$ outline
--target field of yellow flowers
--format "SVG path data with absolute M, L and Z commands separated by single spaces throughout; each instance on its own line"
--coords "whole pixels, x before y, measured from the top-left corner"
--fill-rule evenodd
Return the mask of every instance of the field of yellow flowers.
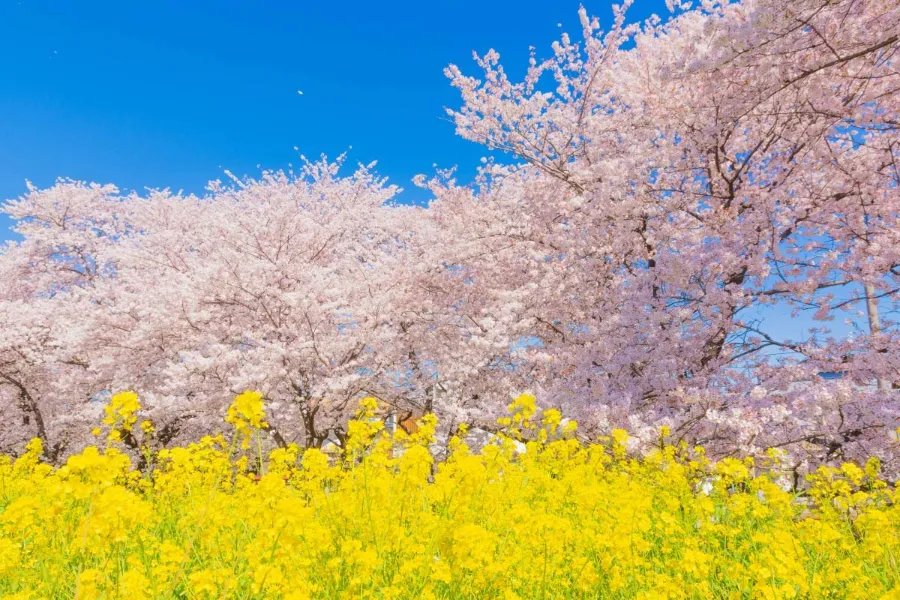
M 458 437 L 451 440 L 448 458 L 436 462 L 430 450 L 437 422 L 427 415 L 416 434 L 387 434 L 375 416 L 376 401 L 366 398 L 350 428 L 349 440 L 339 457 L 291 446 L 264 453 L 259 440 L 266 413 L 259 393 L 238 395 L 226 418 L 233 434 L 202 439 L 191 446 L 162 450 L 150 457 L 151 468 L 139 472 L 118 443 L 136 427 L 152 434 L 152 424 L 138 421 L 139 400 L 132 392 L 114 395 L 99 435 L 106 435 L 105 448 L 90 447 L 57 469 L 41 463 L 38 441 L 19 459 L 0 458 L 0 599 L 9 600 L 48 598 L 106 599 L 221 598 L 331 599 L 582 598 L 698 599 L 777 598 L 900 598 L 900 514 L 893 490 L 878 479 L 878 463 L 818 471 L 803 496 L 783 491 L 764 466 L 729 458 L 713 464 L 700 449 L 666 444 L 667 430 L 661 430 L 659 449 L 639 459 L 626 455 L 624 431 L 594 444 L 581 443 L 555 409 L 538 414 L 532 396 L 521 395 L 502 424 L 506 431 L 476 454 Z M 516 452 L 516 439 L 528 440 L 525 452 Z

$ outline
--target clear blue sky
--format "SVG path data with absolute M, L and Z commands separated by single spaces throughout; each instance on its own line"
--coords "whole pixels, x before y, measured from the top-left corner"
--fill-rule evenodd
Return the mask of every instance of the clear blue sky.
M 258 168 L 277 169 L 298 162 L 295 146 L 306 156 L 336 155 L 351 147 L 350 161 L 379 161 L 378 171 L 406 189 L 403 200 L 424 201 L 426 193 L 411 186 L 413 175 L 459 164 L 463 177 L 471 173 L 485 150 L 455 136 L 453 125 L 444 119 L 443 106 L 458 107 L 458 97 L 442 73 L 451 61 L 477 74 L 470 52 L 497 48 L 514 74 L 525 67 L 530 44 L 546 57 L 561 29 L 578 34 L 578 0 L 493 0 L 357 2 L 162 0 L 148 2 L 50 0 L 3 0 L 0 4 L 0 200 L 23 194 L 26 178 L 43 187 L 62 177 L 116 184 L 121 188 L 167 187 L 197 192 L 227 169 L 239 175 L 258 174 Z M 653 13 L 667 14 L 662 0 L 639 0 L 629 14 L 635 20 Z M 585 6 L 608 24 L 611 17 L 610 0 L 598 0 Z M 0 222 L 0 240 L 9 237 L 8 221 Z
M 455 136 L 453 125 L 444 119 L 443 106 L 459 107 L 459 97 L 443 75 L 443 67 L 452 62 L 477 75 L 470 52 L 497 48 L 514 78 L 524 72 L 530 44 L 544 57 L 562 30 L 579 35 L 578 0 L 465 0 L 366 2 L 159 0 L 153 2 L 49 0 L 0 0 L 0 200 L 23 194 L 27 179 L 44 188 L 60 177 L 117 184 L 121 189 L 168 188 L 200 193 L 209 180 L 223 177 L 223 168 L 245 176 L 298 163 L 295 145 L 306 156 L 336 155 L 352 147 L 350 161 L 379 161 L 378 171 L 406 189 L 403 201 L 423 202 L 428 194 L 411 186 L 411 177 L 458 164 L 462 178 L 470 177 L 485 149 Z M 631 21 L 667 13 L 663 0 L 637 0 L 629 13 Z M 783 336 L 798 338 L 811 323 L 776 314 Z M 608 26 L 611 18 L 610 0 L 586 1 L 586 8 Z M 0 214 L 0 242 L 11 237 L 8 220 Z

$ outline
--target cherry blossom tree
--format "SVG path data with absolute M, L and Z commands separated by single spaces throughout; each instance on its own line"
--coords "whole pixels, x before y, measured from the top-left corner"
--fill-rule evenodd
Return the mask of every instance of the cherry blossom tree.
M 469 197 L 451 187 L 438 191 L 438 210 L 460 213 L 505 203 L 516 208 L 497 210 L 487 227 L 470 232 L 457 255 L 467 268 L 477 272 L 498 255 L 475 259 L 468 245 L 505 247 L 506 272 L 528 272 L 548 293 L 516 319 L 513 330 L 540 340 L 529 363 L 541 371 L 548 401 L 573 405 L 600 427 L 622 422 L 638 430 L 669 422 L 677 434 L 712 445 L 720 452 L 782 446 L 801 449 L 798 466 L 808 457 L 830 459 L 894 447 L 897 403 L 887 388 L 899 378 L 894 323 L 878 316 L 897 307 L 898 119 L 898 40 L 900 9 L 896 3 L 811 0 L 787 4 L 766 0 L 736 3 L 705 2 L 694 11 L 680 5 L 672 19 L 626 26 L 625 7 L 616 9 L 609 33 L 582 10 L 583 41 L 575 43 L 565 34 L 547 61 L 532 60 L 523 82 L 511 82 L 493 50 L 477 60 L 485 75 L 477 80 L 450 66 L 447 74 L 463 96 L 463 108 L 451 112 L 461 136 L 517 157 L 522 166 L 484 169 L 492 187 Z M 754 315 L 770 304 L 789 311 L 810 311 L 823 323 L 847 310 L 868 306 L 868 326 L 851 339 L 831 339 L 824 328 L 803 340 L 786 340 Z M 816 376 L 821 371 L 842 371 L 846 377 L 831 385 Z M 508 291 L 507 280 L 484 279 L 484 283 Z M 489 312 L 500 315 L 506 308 L 497 304 Z
M 394 343 L 401 331 L 394 307 L 408 259 L 411 223 L 419 209 L 389 204 L 396 191 L 363 166 L 348 178 L 337 175 L 343 160 L 328 162 L 307 163 L 300 174 L 266 173 L 258 180 L 234 180 L 229 187 L 216 181 L 205 198 L 156 191 L 145 197 L 119 194 L 116 189 L 63 181 L 48 190 L 36 191 L 6 207 L 26 241 L 8 246 L 4 254 L 5 280 L 18 282 L 2 303 L 8 326 L 4 331 L 3 393 L 7 405 L 15 405 L 35 421 L 28 431 L 50 439 L 53 433 L 40 423 L 62 408 L 61 397 L 83 388 L 91 393 L 67 399 L 69 405 L 80 403 L 86 418 L 97 411 L 87 399 L 106 390 L 136 389 L 151 409 L 164 442 L 214 428 L 231 397 L 245 389 L 257 389 L 266 395 L 275 440 L 320 445 L 329 434 L 342 436 L 341 426 L 359 394 L 376 394 L 388 403 L 405 401 L 397 384 L 416 379 L 403 365 L 409 350 Z M 59 365 L 69 365 L 65 378 Z
M 54 456 L 78 442 L 73 426 L 95 413 L 106 391 L 134 388 L 146 399 L 164 442 L 213 428 L 233 393 L 258 388 L 270 403 L 273 439 L 319 445 L 328 435 L 340 439 L 349 406 L 360 395 L 375 395 L 402 417 L 435 411 L 451 426 L 464 421 L 488 429 L 513 394 L 530 388 L 545 406 L 560 406 L 590 436 L 623 426 L 650 444 L 663 424 L 684 441 L 704 443 L 716 455 L 784 448 L 795 474 L 822 462 L 876 454 L 896 472 L 900 332 L 892 315 L 900 308 L 900 171 L 898 167 L 900 7 L 894 0 L 751 0 L 703 3 L 673 2 L 671 16 L 628 24 L 627 5 L 615 9 L 608 32 L 582 9 L 580 41 L 564 34 L 544 60 L 534 51 L 522 82 L 510 79 L 493 50 L 475 59 L 484 74 L 475 79 L 453 65 L 446 72 L 463 99 L 460 109 L 449 111 L 461 136 L 494 151 L 472 185 L 459 185 L 450 170 L 416 180 L 436 198 L 427 210 L 392 204 L 396 190 L 363 166 L 346 178 L 338 174 L 342 161 L 306 163 L 302 171 L 213 183 L 203 198 L 155 190 L 144 197 L 105 186 L 63 182 L 6 205 L 25 241 L 7 245 L 0 262 L 0 405 L 5 446 L 34 433 L 45 438 Z M 790 339 L 766 316 L 775 313 L 809 316 L 820 324 L 801 339 Z

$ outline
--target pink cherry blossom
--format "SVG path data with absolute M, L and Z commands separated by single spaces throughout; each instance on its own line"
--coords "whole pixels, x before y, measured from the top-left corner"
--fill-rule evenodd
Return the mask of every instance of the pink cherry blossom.
M 543 59 L 534 51 L 523 81 L 511 81 L 494 50 L 477 57 L 478 78 L 453 65 L 446 72 L 461 95 L 461 107 L 449 111 L 459 135 L 495 152 L 470 186 L 457 183 L 451 170 L 416 179 L 435 196 L 427 210 L 391 203 L 396 190 L 365 167 L 340 176 L 341 161 L 308 163 L 299 175 L 266 172 L 258 179 L 214 183 L 203 198 L 157 191 L 145 196 L 119 193 L 115 188 L 64 181 L 6 204 L 24 241 L 7 245 L 0 261 L 0 418 L 0 442 L 8 449 L 37 433 L 56 454 L 82 443 L 78 436 L 106 390 L 137 389 L 169 440 L 214 428 L 232 394 L 251 387 L 265 394 L 272 413 L 273 437 L 315 445 L 343 434 L 343 423 L 356 397 L 372 394 L 403 415 L 435 410 L 449 429 L 464 421 L 488 430 L 514 394 L 531 389 L 544 406 L 558 406 L 590 436 L 621 426 L 651 444 L 663 424 L 684 441 L 705 444 L 714 455 L 784 448 L 796 474 L 823 462 L 877 455 L 893 473 L 898 471 L 900 336 L 894 316 L 900 306 L 900 5 L 894 0 L 707 0 L 696 6 L 672 1 L 672 15 L 629 25 L 626 6 L 614 10 L 609 30 L 582 9 L 580 39 L 564 34 Z M 807 318 L 816 328 L 797 340 L 780 332 L 775 314 Z

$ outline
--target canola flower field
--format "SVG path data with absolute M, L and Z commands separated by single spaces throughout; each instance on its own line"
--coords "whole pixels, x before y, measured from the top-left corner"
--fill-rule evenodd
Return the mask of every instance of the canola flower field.
M 57 469 L 40 462 L 41 444 L 34 440 L 19 459 L 0 458 L 0 599 L 286 599 L 552 599 L 861 598 L 900 599 L 900 513 L 893 488 L 878 479 L 878 462 L 819 469 L 803 494 L 783 491 L 769 466 L 732 458 L 712 463 L 699 448 L 667 444 L 668 431 L 661 429 L 659 448 L 641 458 L 627 455 L 625 431 L 588 445 L 574 438 L 575 427 L 553 409 L 539 414 L 530 395 L 518 397 L 501 423 L 505 433 L 476 453 L 459 436 L 451 440 L 447 457 L 436 462 L 430 450 L 437 421 L 426 415 L 415 434 L 389 433 L 376 418 L 376 400 L 364 399 L 340 455 L 290 446 L 263 453 L 265 409 L 259 393 L 240 394 L 227 413 L 230 434 L 204 438 L 188 446 L 147 452 L 149 468 L 137 471 L 120 441 L 137 427 L 151 437 L 153 424 L 138 421 L 139 401 L 133 392 L 114 395 L 97 435 L 107 437 L 103 448 L 89 447 Z M 517 452 L 517 440 L 527 440 L 525 453 Z

